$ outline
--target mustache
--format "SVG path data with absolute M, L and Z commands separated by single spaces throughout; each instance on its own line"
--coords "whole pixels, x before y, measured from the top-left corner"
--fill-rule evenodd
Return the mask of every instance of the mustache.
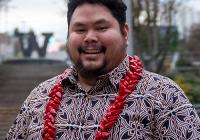
M 95 50 L 96 51 L 105 53 L 106 49 L 107 48 L 101 45 L 95 44 L 89 44 L 87 45 L 83 45 L 78 48 L 78 51 L 79 53 L 83 53 L 91 50 Z

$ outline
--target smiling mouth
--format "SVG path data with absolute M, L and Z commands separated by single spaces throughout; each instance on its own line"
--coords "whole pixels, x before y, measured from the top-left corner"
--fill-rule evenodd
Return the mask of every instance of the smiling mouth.
M 105 53 L 106 49 L 103 47 L 97 49 L 89 48 L 81 48 L 79 49 L 79 53 L 90 54 L 96 54 Z
M 88 54 L 98 54 L 103 52 L 100 50 L 84 50 L 83 53 Z

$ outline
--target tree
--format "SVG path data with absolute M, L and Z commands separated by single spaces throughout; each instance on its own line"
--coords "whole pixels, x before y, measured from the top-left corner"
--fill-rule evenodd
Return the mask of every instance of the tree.
M 185 46 L 188 51 L 192 53 L 191 54 L 195 57 L 199 57 L 200 59 L 199 55 L 200 57 L 200 42 L 199 44 L 200 38 L 200 23 L 196 24 L 193 24 L 190 30 L 190 34 L 187 40 L 186 39 L 186 44 Z
M 164 62 L 169 51 L 176 46 L 177 46 L 178 40 L 178 33 L 177 28 L 173 24 L 174 17 L 181 2 L 177 0 L 164 0 L 166 1 L 160 0 L 133 0 L 133 22 L 135 49 L 135 53 L 139 55 L 142 59 L 146 68 L 149 70 L 159 73 L 162 69 L 164 64 Z M 163 24 L 162 26 L 160 25 Z
M 2 10 L 3 8 L 7 9 L 7 4 L 12 0 L 0 0 L 0 28 L 1 30 L 1 19 L 2 21 L 1 16 L 2 15 L 1 12 L 4 12 Z
M 0 0 L 0 10 L 9 2 L 11 1 L 9 0 Z

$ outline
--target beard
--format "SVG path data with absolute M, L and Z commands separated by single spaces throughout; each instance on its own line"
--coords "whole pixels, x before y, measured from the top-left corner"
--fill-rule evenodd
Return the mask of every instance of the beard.
M 84 63 L 85 60 L 82 60 L 81 57 L 82 52 L 83 54 L 86 53 L 84 54 L 90 53 L 90 49 L 87 48 L 95 48 L 96 54 L 97 53 L 104 53 L 106 52 L 106 48 L 103 46 L 99 44 L 95 44 L 97 43 L 93 44 L 82 45 L 78 48 L 79 56 L 77 59 L 78 60 L 73 59 L 72 55 L 69 49 L 68 51 L 68 55 L 69 53 L 70 58 L 73 63 L 75 67 L 75 68 L 80 75 L 84 78 L 86 79 L 90 79 L 97 78 L 97 77 L 106 73 L 106 68 L 107 62 L 105 58 L 102 60 L 101 64 L 100 64 L 97 66 L 85 66 Z M 91 52 L 94 53 L 95 53 L 95 52 Z
M 79 58 L 75 64 L 75 67 L 77 71 L 78 71 L 80 75 L 86 79 L 91 79 L 96 78 L 106 73 L 106 64 L 107 64 L 106 60 L 103 60 L 102 64 L 100 66 L 93 68 L 90 67 L 88 68 L 84 66 L 82 60 Z

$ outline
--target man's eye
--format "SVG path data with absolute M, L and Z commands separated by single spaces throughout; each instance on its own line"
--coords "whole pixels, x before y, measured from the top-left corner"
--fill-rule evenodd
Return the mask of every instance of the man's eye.
M 109 28 L 105 26 L 101 27 L 98 27 L 97 30 L 101 31 L 105 31 Z
M 75 31 L 78 33 L 82 33 L 86 31 L 85 29 L 76 29 Z

